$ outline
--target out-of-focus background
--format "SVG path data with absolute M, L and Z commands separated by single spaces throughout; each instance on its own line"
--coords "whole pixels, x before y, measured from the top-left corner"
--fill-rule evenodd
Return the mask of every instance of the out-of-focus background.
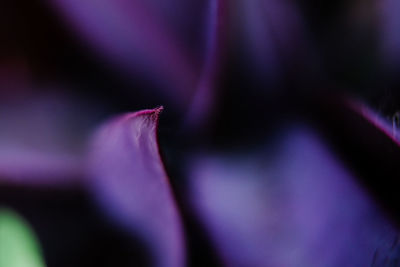
M 158 134 L 163 155 L 173 185 L 177 187 L 179 201 L 186 181 L 183 164 L 187 155 L 196 149 L 220 150 L 230 154 L 233 147 L 245 150 L 269 139 L 271 144 L 281 133 L 277 128 L 283 120 L 303 109 L 302 103 L 309 99 L 319 99 L 330 95 L 343 94 L 366 104 L 397 131 L 400 125 L 400 0 L 339 0 L 333 1 L 297 0 L 78 0 L 2 0 L 0 4 L 0 168 L 23 164 L 4 176 L 30 177 L 30 168 L 49 161 L 58 168 L 40 170 L 57 177 L 59 169 L 68 169 L 84 158 L 88 140 L 97 126 L 115 114 L 164 106 Z M 22 213 L 33 226 L 43 246 L 47 264 L 52 266 L 123 266 L 131 260 L 140 258 L 147 248 L 142 244 L 133 244 L 123 230 L 116 228 L 95 209 L 84 191 L 72 189 L 26 189 L 8 185 L 0 188 L 0 201 Z M 191 234 L 191 262 L 214 256 L 208 240 L 202 240 L 201 234 Z M 72 171 L 63 174 L 67 176 L 80 176 Z M 197 224 L 191 221 L 189 229 L 197 229 Z M 116 244 L 112 250 L 107 242 Z
M 395 0 L 377 1 L 244 1 L 236 0 L 226 1 L 220 27 L 217 31 L 219 47 L 216 58 L 218 69 L 212 80 L 212 94 L 205 94 L 203 103 L 196 104 L 195 91 L 204 72 L 213 42 L 213 26 L 212 2 L 196 1 L 131 1 L 78 3 L 59 0 L 55 1 L 3 1 L 1 8 L 0 76 L 2 105 L 15 101 L 33 101 L 38 94 L 63 94 L 80 102 L 93 116 L 100 120 L 110 114 L 162 105 L 167 109 L 164 118 L 165 125 L 194 125 L 196 119 L 211 122 L 210 128 L 218 128 L 214 136 L 227 136 L 233 123 L 229 118 L 243 117 L 243 121 L 248 121 L 252 112 L 261 109 L 276 110 L 276 106 L 282 106 L 297 94 L 304 95 L 312 91 L 344 91 L 364 100 L 390 121 L 398 109 L 399 23 L 396 13 L 399 7 Z
M 135 6 L 120 10 L 126 3 L 117 3 L 107 8 L 106 1 L 80 4 L 61 1 L 3 1 L 1 5 L 1 99 L 28 98 L 39 92 L 60 91 L 75 95 L 90 105 L 99 105 L 107 112 L 135 109 L 169 103 L 172 110 L 179 110 L 173 101 L 165 101 L 165 94 L 152 92 L 163 91 L 156 87 L 168 87 L 167 79 L 155 71 L 148 71 L 158 62 L 152 58 L 152 48 L 142 52 L 147 41 L 139 38 L 141 33 L 134 33 L 147 24 L 160 22 L 162 27 L 148 28 L 149 34 L 165 28 L 181 43 L 182 51 L 186 51 L 197 65 L 201 66 L 207 41 L 208 5 L 202 1 L 152 1 L 140 4 L 154 17 L 156 22 L 143 22 L 146 13 L 139 8 L 135 15 Z M 398 106 L 398 30 L 399 23 L 396 14 L 398 7 L 396 1 L 293 1 L 236 1 L 228 1 L 228 17 L 224 31 L 224 71 L 222 87 L 223 94 L 222 105 L 230 102 L 243 100 L 239 94 L 268 94 L 283 90 L 288 87 L 297 87 L 301 90 L 306 90 L 310 87 L 329 87 L 339 90 L 349 91 L 364 99 L 388 116 L 395 112 Z M 140 56 L 134 53 L 135 49 L 141 52 Z M 305 84 L 298 84 L 301 79 Z

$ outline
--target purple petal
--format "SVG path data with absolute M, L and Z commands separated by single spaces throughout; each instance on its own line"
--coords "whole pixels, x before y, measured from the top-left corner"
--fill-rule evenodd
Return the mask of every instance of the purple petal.
M 78 185 L 83 175 L 81 161 L 77 157 L 70 155 L 44 153 L 39 151 L 20 149 L 13 147 L 8 149 L 3 149 L 0 154 L 0 184 L 31 186 L 58 186 L 56 187 L 74 186 Z
M 203 223 L 228 266 L 370 266 L 373 261 L 374 253 L 395 241 L 396 231 L 392 225 L 383 215 L 364 190 L 357 184 L 354 176 L 328 148 L 318 134 L 306 127 L 297 127 L 288 130 L 274 143 L 274 147 L 267 146 L 248 153 L 222 155 L 218 154 L 199 157 L 194 162 L 191 171 L 191 188 L 189 196 Z
M 204 127 L 213 111 L 217 96 L 216 92 L 217 82 L 222 63 L 224 53 L 223 53 L 226 36 L 226 29 L 228 16 L 227 8 L 228 4 L 226 0 L 213 0 L 209 2 L 209 8 L 208 22 L 206 52 L 205 59 L 203 63 L 202 72 L 197 87 L 196 91 L 192 100 L 186 120 L 189 127 Z
M 249 53 L 249 58 L 255 62 L 255 71 L 262 72 L 261 68 L 275 75 L 280 71 L 281 63 L 277 51 L 277 43 L 271 32 L 271 25 L 267 21 L 263 7 L 262 1 L 258 0 L 248 1 L 244 1 L 238 0 L 236 4 L 236 9 L 239 15 L 241 30 L 243 35 L 242 40 L 244 40 L 245 44 L 249 49 L 245 50 Z
M 136 73 L 148 75 L 148 79 L 155 82 L 164 83 L 159 87 L 169 89 L 163 93 L 173 102 L 179 105 L 186 105 L 193 92 L 193 88 L 197 74 L 191 58 L 183 45 L 174 36 L 174 32 L 168 28 L 168 23 L 159 18 L 146 1 L 134 0 L 135 1 L 123 0 L 110 1 L 98 0 L 81 1 L 77 0 L 58 0 L 54 2 L 72 26 L 79 32 L 80 36 L 116 66 L 129 77 Z
M 315 59 L 314 55 L 315 51 L 312 47 L 311 41 L 306 30 L 305 24 L 298 6 L 296 2 L 292 1 L 266 0 L 248 0 L 250 1 L 237 0 L 235 3 L 235 14 L 231 17 L 234 21 L 230 24 L 234 25 L 233 31 L 240 39 L 236 40 L 243 46 L 244 49 L 252 70 L 258 78 L 265 79 L 266 75 L 274 82 L 279 82 L 284 71 L 289 70 L 296 74 L 301 72 L 297 66 L 311 66 Z
M 91 150 L 89 167 L 90 183 L 98 200 L 112 216 L 116 218 L 123 226 L 134 234 L 139 234 L 153 250 L 157 266 L 184 266 L 184 242 L 182 234 L 182 228 L 177 206 L 159 153 L 156 134 L 158 119 L 161 108 L 150 110 L 146 110 L 121 116 L 103 126 L 95 137 Z
M 384 207 L 389 210 L 398 222 L 400 222 L 400 208 L 399 195 L 397 189 L 399 184 L 398 175 L 398 168 L 400 160 L 400 146 L 398 140 L 396 140 L 396 129 L 391 129 L 388 123 L 370 110 L 365 105 L 358 101 L 351 100 L 335 94 L 326 94 L 306 103 L 306 108 L 316 122 L 319 127 L 341 155 L 352 167 L 359 177 L 361 182 L 366 185 L 371 193 L 373 193 Z
M 77 185 L 82 175 L 82 164 L 83 152 L 82 145 L 85 141 L 86 131 L 90 128 L 91 112 L 81 106 L 71 98 L 64 95 L 45 95 L 38 94 L 28 98 L 1 101 L 0 106 L 1 121 L 0 126 L 0 183 L 25 185 L 26 186 L 56 186 Z

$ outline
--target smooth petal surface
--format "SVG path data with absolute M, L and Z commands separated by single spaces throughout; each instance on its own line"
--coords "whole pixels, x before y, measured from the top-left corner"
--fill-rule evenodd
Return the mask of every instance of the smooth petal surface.
M 81 38 L 89 43 L 99 53 L 103 55 L 107 61 L 112 63 L 130 78 L 136 73 L 147 75 L 150 81 L 159 83 L 160 87 L 168 89 L 164 93 L 174 104 L 186 106 L 192 95 L 197 76 L 191 57 L 183 44 L 173 36 L 177 35 L 168 27 L 168 23 L 158 16 L 146 1 L 136 0 L 118 0 L 114 1 L 98 0 L 81 1 L 77 0 L 56 0 L 54 4 L 66 18 L 70 25 L 80 34 Z M 160 5 L 155 2 L 155 6 Z
M 255 151 L 236 155 L 215 154 L 197 158 L 192 165 L 189 197 L 227 265 L 233 266 L 370 266 L 374 260 L 375 252 L 391 245 L 396 240 L 396 230 L 384 217 L 365 191 L 357 184 L 354 176 L 332 153 L 317 133 L 304 126 L 296 126 L 285 131 L 273 146 L 265 146 Z
M 159 154 L 156 133 L 159 113 L 161 108 L 150 110 L 146 110 L 121 116 L 103 126 L 95 137 L 91 147 L 89 167 L 90 185 L 97 198 L 110 214 L 124 227 L 136 235 L 140 235 L 150 247 L 156 260 L 156 266 L 183 266 L 185 253 L 181 222 L 178 211 L 162 161 Z

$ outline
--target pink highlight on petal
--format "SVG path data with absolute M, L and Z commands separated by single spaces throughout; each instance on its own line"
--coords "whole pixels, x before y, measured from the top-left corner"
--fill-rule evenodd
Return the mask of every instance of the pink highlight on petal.
M 133 234 L 138 235 L 148 244 L 156 260 L 156 266 L 184 266 L 185 260 L 185 247 L 180 216 L 176 202 L 160 156 L 157 141 L 157 129 L 159 113 L 162 111 L 162 107 L 150 110 L 145 110 L 121 116 L 107 123 L 98 131 L 93 140 L 89 155 L 88 170 L 89 179 L 88 184 L 99 202 L 114 219 L 122 226 Z
M 353 100 L 352 101 L 348 100 L 347 103 L 350 108 L 355 112 L 361 116 L 378 129 L 382 132 L 400 148 L 400 141 L 396 139 L 395 133 L 393 133 L 393 126 L 391 125 L 375 112 L 372 110 L 366 105 L 361 102 Z

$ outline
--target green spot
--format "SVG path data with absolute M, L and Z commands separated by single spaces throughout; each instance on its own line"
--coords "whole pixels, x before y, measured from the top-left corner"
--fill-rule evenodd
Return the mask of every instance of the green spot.
M 46 266 L 41 256 L 41 250 L 38 241 L 29 225 L 24 219 L 14 212 L 8 209 L 0 208 L 0 267 L 44 267 Z

